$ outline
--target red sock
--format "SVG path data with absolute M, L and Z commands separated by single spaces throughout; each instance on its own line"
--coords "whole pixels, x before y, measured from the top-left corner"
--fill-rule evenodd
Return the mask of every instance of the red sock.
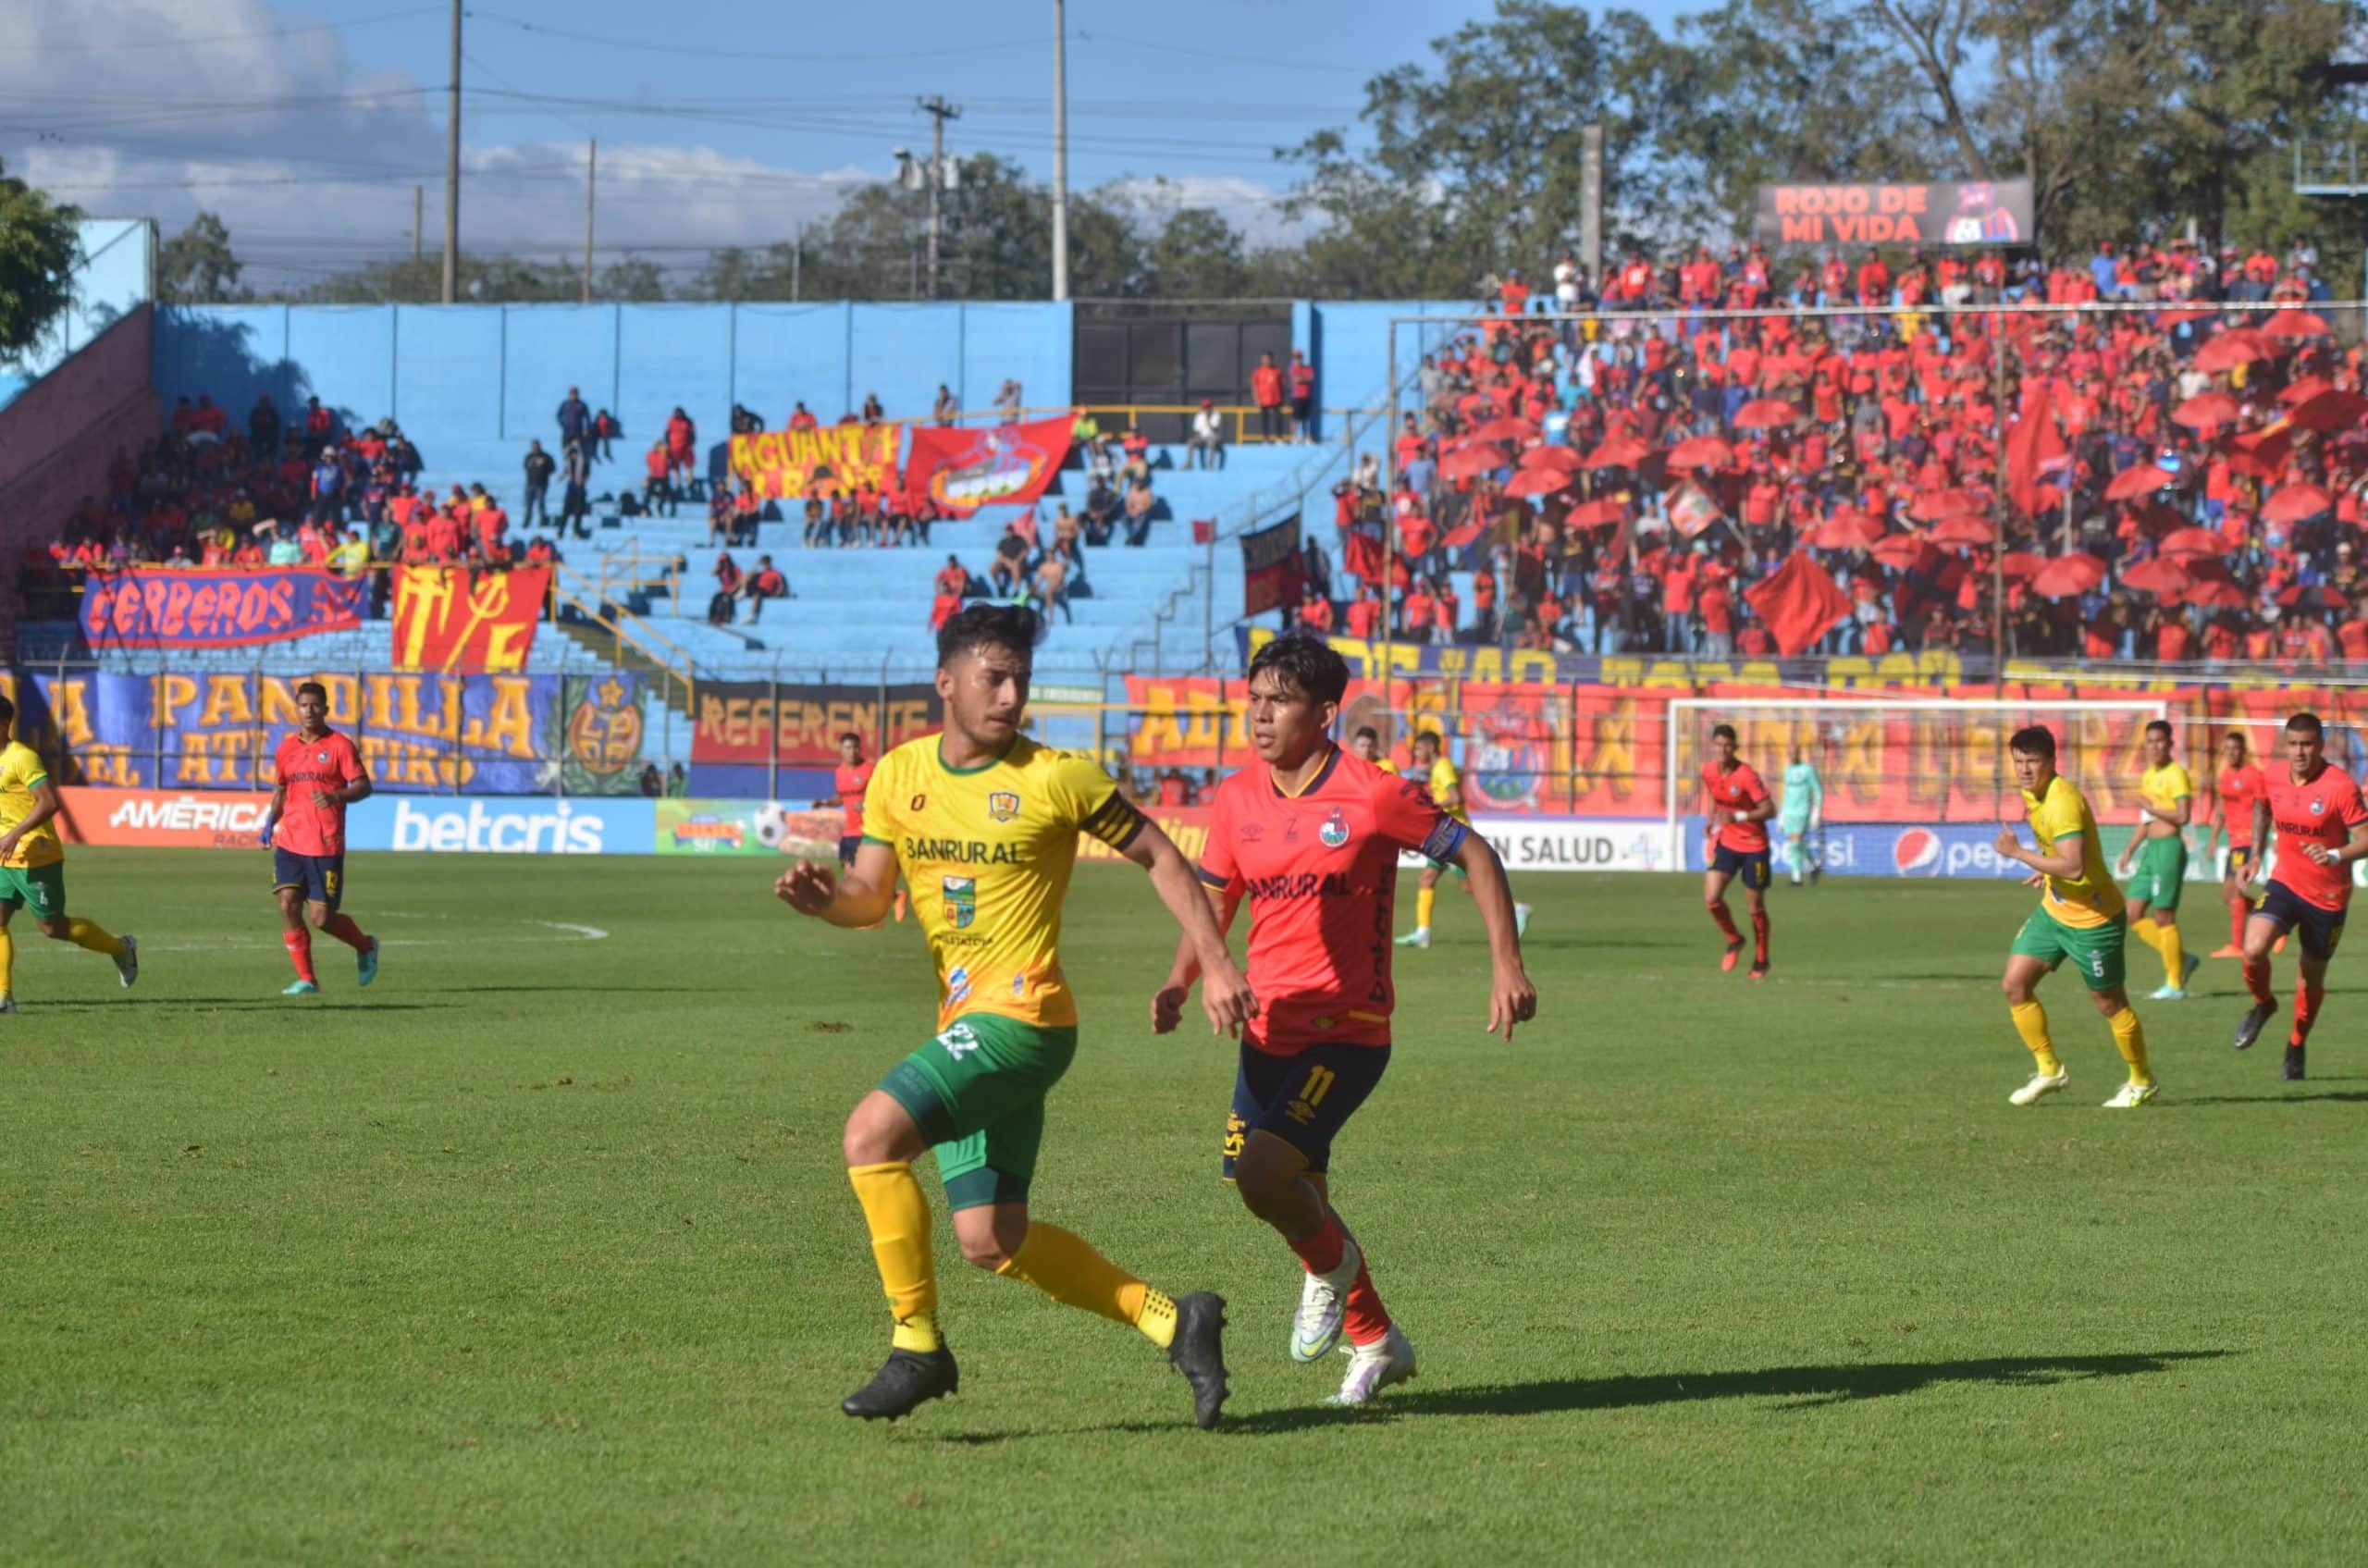
M 1730 945 L 1739 945 L 1743 939 L 1725 903 L 1721 901 L 1708 904 L 1707 907 L 1710 916 L 1722 932 Z
M 1345 1236 L 1336 1217 L 1327 1208 L 1321 1228 L 1310 1237 L 1288 1242 L 1309 1273 L 1321 1275 L 1329 1273 L 1339 1266 L 1344 1254 Z
M 1764 966 L 1768 962 L 1770 924 L 1767 911 L 1762 908 L 1752 911 L 1751 920 L 1755 942 L 1755 959 L 1757 964 Z
M 298 978 L 306 982 L 315 982 L 315 977 L 312 958 L 310 931 L 299 926 L 295 929 L 283 931 L 283 940 Z
M 327 934 L 334 937 L 358 951 L 366 951 L 371 940 L 349 916 L 340 912 L 333 915 L 321 928 Z
M 1343 1303 L 1343 1326 L 1346 1336 L 1352 1344 L 1362 1346 L 1375 1343 L 1386 1337 L 1391 1327 L 1391 1320 L 1363 1261 Z
M 2251 910 L 2250 901 L 2242 898 L 2229 900 L 2231 924 L 2229 945 L 2241 950 L 2244 937 L 2244 931 Z
M 2306 1043 L 2324 996 L 2324 987 L 2304 982 L 2299 985 L 2295 1003 L 2293 1029 L 2289 1043 L 2298 1046 Z
M 2263 1006 L 2275 1006 L 2275 998 L 2270 987 L 2271 965 L 2267 956 L 2257 959 L 2248 957 L 2242 965 L 2242 974 L 2255 1002 Z

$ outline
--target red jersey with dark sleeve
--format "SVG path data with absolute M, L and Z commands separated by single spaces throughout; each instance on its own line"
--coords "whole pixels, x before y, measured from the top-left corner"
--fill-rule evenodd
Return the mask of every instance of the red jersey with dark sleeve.
M 311 741 L 299 733 L 287 735 L 277 749 L 275 762 L 276 781 L 287 789 L 283 810 L 274 834 L 275 846 L 298 855 L 333 856 L 344 853 L 346 803 L 340 799 L 325 808 L 314 804 L 314 791 L 334 793 L 367 777 L 360 753 L 350 738 L 332 730 Z
M 2222 821 L 2233 847 L 2251 847 L 2253 829 L 2253 809 L 2256 802 L 2265 797 L 2268 787 L 2267 777 L 2260 767 L 2249 763 L 2238 768 L 2223 768 L 2216 776 L 2215 788 Z
M 842 764 L 834 768 L 833 787 L 844 808 L 843 837 L 857 837 L 863 833 L 864 799 L 875 765 L 875 759 L 868 759 L 852 767 Z
M 2352 890 L 2350 865 L 2323 865 L 2307 857 L 2301 846 L 2312 842 L 2337 850 L 2349 843 L 2351 828 L 2368 819 L 2368 809 L 2354 780 L 2341 770 L 2325 763 L 2308 783 L 2293 783 L 2290 769 L 2276 769 L 2268 775 L 2268 796 L 2278 848 L 2273 878 L 2306 902 L 2323 909 L 2340 912 L 2347 907 Z
M 1732 812 L 1753 809 L 1769 798 L 1769 793 L 1759 776 L 1748 764 L 1737 761 L 1732 770 L 1722 772 L 1715 761 L 1703 768 L 1702 779 L 1718 822 L 1717 844 L 1738 853 L 1756 854 L 1770 847 L 1765 821 L 1733 821 Z
M 1394 897 L 1400 849 L 1412 849 L 1440 860 L 1454 856 L 1468 830 L 1434 804 L 1424 781 L 1394 775 L 1338 750 L 1321 773 L 1297 796 L 1284 796 L 1264 762 L 1255 762 L 1226 780 L 1216 790 L 1199 873 L 1204 884 L 1247 898 L 1252 922 L 1248 947 L 1248 978 L 1262 1011 L 1243 1031 L 1248 1043 L 1272 1055 L 1289 1056 L 1320 1042 L 1387 1046 L 1395 1000 L 1391 971 Z

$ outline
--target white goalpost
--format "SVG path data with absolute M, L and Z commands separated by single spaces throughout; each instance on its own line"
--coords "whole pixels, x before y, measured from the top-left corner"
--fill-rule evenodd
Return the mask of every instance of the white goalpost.
M 2133 794 L 2146 722 L 2174 719 L 2168 699 L 1803 698 L 1672 698 L 1665 721 L 1665 821 L 1670 865 L 1684 868 L 1686 825 L 1700 813 L 1702 768 L 1709 756 L 1710 731 L 1723 722 L 1737 730 L 1739 753 L 1776 793 L 1784 768 L 1798 753 L 1815 764 L 1823 786 L 1825 823 L 2020 822 L 2023 811 L 2005 744 L 2016 729 L 2042 723 L 2057 736 L 2057 770 L 2088 793 L 2102 821 L 2115 809 L 2117 795 Z M 2210 769 L 2209 755 L 2189 760 L 2190 769 Z

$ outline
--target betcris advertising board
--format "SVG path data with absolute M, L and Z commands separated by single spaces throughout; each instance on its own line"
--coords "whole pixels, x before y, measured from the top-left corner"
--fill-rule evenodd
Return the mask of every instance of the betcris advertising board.
M 348 812 L 348 846 L 354 851 L 587 855 L 648 855 L 655 850 L 653 802 L 637 798 L 523 796 L 432 796 L 381 794 L 356 804 Z

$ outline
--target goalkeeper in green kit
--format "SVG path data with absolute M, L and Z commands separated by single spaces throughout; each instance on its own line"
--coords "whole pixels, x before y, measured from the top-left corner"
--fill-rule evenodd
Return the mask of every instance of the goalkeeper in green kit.
M 1821 863 L 1807 841 L 1810 833 L 1822 832 L 1822 785 L 1817 771 L 1803 750 L 1796 747 L 1782 776 L 1779 823 L 1785 841 L 1792 884 L 1802 885 L 1806 868 L 1808 883 L 1814 884 L 1821 874 Z

